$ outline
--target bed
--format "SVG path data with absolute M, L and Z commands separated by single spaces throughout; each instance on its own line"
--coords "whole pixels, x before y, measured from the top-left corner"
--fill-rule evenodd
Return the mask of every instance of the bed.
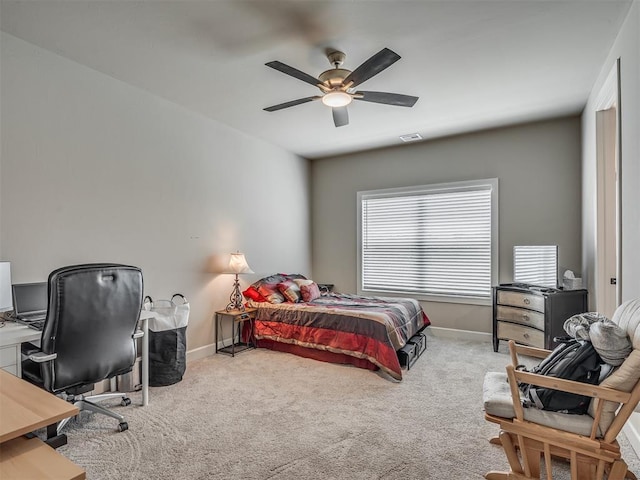
M 369 297 L 346 294 L 328 293 L 321 295 L 316 284 L 300 275 L 277 274 L 260 280 L 244 292 L 245 297 L 249 298 L 248 305 L 257 309 L 252 327 L 253 342 L 258 346 L 334 363 L 346 363 L 373 370 L 380 369 L 396 380 L 402 380 L 402 371 L 397 352 L 414 335 L 430 324 L 418 301 L 409 298 Z

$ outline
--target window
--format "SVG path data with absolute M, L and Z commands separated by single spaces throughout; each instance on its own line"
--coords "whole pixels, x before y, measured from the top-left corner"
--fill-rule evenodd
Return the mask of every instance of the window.
M 358 192 L 359 226 L 358 234 L 359 260 L 359 292 L 365 294 L 410 294 L 422 299 L 474 303 L 491 303 L 491 288 L 497 280 L 497 213 L 498 179 L 484 180 L 392 189 Z

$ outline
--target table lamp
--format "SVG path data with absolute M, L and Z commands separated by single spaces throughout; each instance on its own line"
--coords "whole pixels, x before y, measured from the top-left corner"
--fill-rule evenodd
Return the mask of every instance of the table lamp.
M 254 273 L 247 263 L 244 254 L 237 252 L 231 254 L 228 266 L 223 273 L 235 274 L 234 288 L 230 296 L 230 303 L 226 306 L 226 311 L 237 310 L 244 311 L 243 298 L 240 288 L 239 279 L 239 274 Z
M 0 262 L 0 312 L 8 311 L 13 309 L 12 300 L 11 279 L 10 262 Z

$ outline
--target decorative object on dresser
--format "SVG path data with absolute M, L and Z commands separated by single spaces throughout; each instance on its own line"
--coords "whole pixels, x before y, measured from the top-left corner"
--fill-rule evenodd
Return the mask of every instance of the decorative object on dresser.
M 238 310 L 242 311 L 246 310 L 243 304 L 243 298 L 239 284 L 239 274 L 254 273 L 247 263 L 244 254 L 237 252 L 235 253 L 231 253 L 229 263 L 227 269 L 225 269 L 223 273 L 235 275 L 234 288 L 230 296 L 230 302 L 226 307 L 226 311 Z
M 552 339 L 565 335 L 563 328 L 564 321 L 575 314 L 588 311 L 587 290 L 563 290 L 539 287 L 522 284 L 504 284 L 493 288 L 493 349 L 497 353 L 500 340 L 513 340 L 518 343 L 540 348 L 553 349 L 556 344 Z

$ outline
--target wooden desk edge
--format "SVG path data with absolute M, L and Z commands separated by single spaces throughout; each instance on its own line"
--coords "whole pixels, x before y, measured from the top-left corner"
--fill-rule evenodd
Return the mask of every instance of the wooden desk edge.
M 24 479 L 26 475 L 38 475 L 31 477 L 41 480 L 53 479 L 60 480 L 86 480 L 86 471 L 54 450 L 37 437 L 32 438 L 20 437 L 0 444 L 0 476 L 3 480 Z
M 74 416 L 79 413 L 79 409 L 69 403 L 70 409 L 63 413 L 49 417 L 46 419 L 36 423 L 17 429 L 16 430 L 0 436 L 0 444 L 34 431 L 41 428 L 46 427 L 66 418 Z
M 77 415 L 79 411 L 77 407 L 36 386 L 5 371 L 0 370 L 0 418 L 3 418 L 0 437 L 0 442 L 3 442 L 57 422 L 65 418 Z M 28 407 L 29 402 L 34 402 L 39 406 L 45 403 L 54 405 L 46 416 L 40 416 L 34 421 L 24 422 L 12 430 L 7 430 L 13 422 L 7 416 L 12 414 L 13 405 L 20 405 L 20 407 Z

